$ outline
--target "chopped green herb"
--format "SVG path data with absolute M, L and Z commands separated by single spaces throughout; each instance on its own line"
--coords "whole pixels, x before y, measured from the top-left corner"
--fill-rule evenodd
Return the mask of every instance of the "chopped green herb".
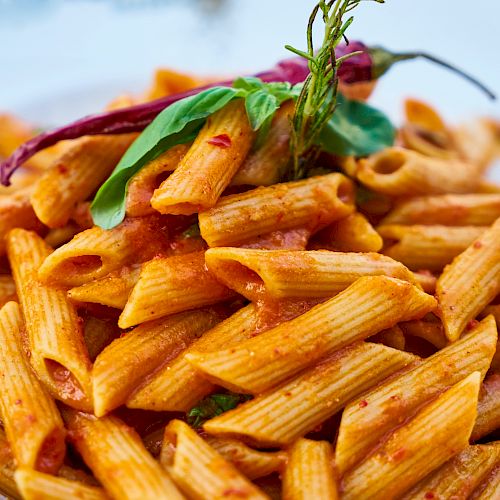
M 241 403 L 252 399 L 252 395 L 229 393 L 213 394 L 203 399 L 187 413 L 187 421 L 192 427 L 197 428 L 201 427 L 204 422 L 238 406 Z

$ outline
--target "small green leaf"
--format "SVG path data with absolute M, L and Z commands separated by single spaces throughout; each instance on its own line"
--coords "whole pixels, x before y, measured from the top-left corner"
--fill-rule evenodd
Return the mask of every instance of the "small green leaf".
M 332 118 L 325 124 L 319 135 L 317 143 L 325 151 L 341 156 L 366 156 L 393 145 L 395 137 L 395 129 L 387 116 L 380 111 L 360 101 L 350 100 L 338 94 L 337 99 L 337 106 Z
M 241 403 L 250 400 L 252 396 L 227 392 L 229 393 L 217 394 L 213 394 L 201 400 L 196 407 L 193 407 L 187 414 L 187 421 L 192 427 L 197 428 L 201 427 L 205 421 L 215 417 L 238 406 Z
M 278 99 L 273 95 L 263 90 L 258 90 L 249 94 L 245 101 L 246 110 L 251 126 L 254 131 L 258 130 L 264 123 L 272 118 L 279 106 Z
M 229 87 L 214 87 L 179 101 L 164 109 L 140 135 L 123 156 L 111 175 L 98 191 L 91 207 L 92 216 L 95 224 L 105 229 L 109 229 L 119 224 L 124 219 L 127 185 L 131 178 L 146 164 L 175 145 L 188 142 L 194 139 L 204 123 L 207 117 L 223 107 L 234 98 L 243 95 L 241 90 Z
M 237 89 L 241 89 L 248 92 L 254 91 L 263 88 L 265 84 L 262 80 L 256 77 L 249 76 L 247 77 L 240 77 L 234 80 L 233 87 Z

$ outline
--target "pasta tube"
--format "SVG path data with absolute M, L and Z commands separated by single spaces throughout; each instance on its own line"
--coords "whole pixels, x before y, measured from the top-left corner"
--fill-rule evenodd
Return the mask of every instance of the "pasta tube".
M 31 198 L 31 203 L 38 218 L 46 225 L 50 227 L 62 227 L 68 222 L 76 204 L 87 199 L 109 175 L 120 159 L 136 137 L 136 133 L 122 135 L 94 136 L 84 137 L 73 142 L 69 149 L 65 151 L 43 175 L 37 183 Z
M 151 200 L 152 207 L 161 213 L 176 214 L 191 214 L 215 205 L 218 199 L 233 177 L 243 162 L 248 153 L 253 142 L 254 136 L 246 112 L 243 99 L 235 99 L 208 118 L 205 124 L 187 153 L 182 159 L 174 172 L 155 191 Z
M 448 339 L 454 341 L 459 338 L 468 322 L 474 318 L 500 291 L 500 218 L 494 224 L 477 239 L 447 267 L 437 281 L 436 294 L 440 307 L 440 312 Z
M 37 231 L 41 229 L 42 225 L 34 212 L 29 199 L 32 187 L 23 189 L 11 194 L 0 195 L 0 255 L 5 254 L 6 248 L 6 238 L 8 233 L 11 229 L 20 227 L 25 229 Z
M 163 364 L 175 358 L 179 352 L 206 330 L 214 326 L 219 318 L 214 312 L 200 310 L 176 314 L 165 319 L 145 323 L 120 338 L 115 340 L 98 355 L 94 365 L 92 374 L 93 384 L 94 412 L 96 416 L 100 417 L 124 403 L 133 391 L 145 377 Z
M 63 289 L 46 285 L 38 280 L 37 273 L 42 264 L 51 254 L 51 250 L 36 233 L 14 228 L 9 234 L 7 242 L 7 251 L 19 299 L 25 322 L 31 355 L 30 361 L 37 375 L 54 397 L 73 407 L 88 411 L 92 410 L 90 371 L 90 360 L 83 340 L 82 325 L 75 309 L 69 301 Z
M 393 196 L 409 196 L 451 193 L 468 193 L 473 192 L 478 183 L 478 175 L 477 168 L 473 165 L 460 160 L 446 160 L 428 157 L 414 151 L 395 147 L 385 149 L 360 162 L 357 172 L 358 180 L 374 191 Z
M 275 114 L 269 130 L 262 143 L 255 151 L 250 153 L 234 176 L 231 183 L 233 185 L 268 186 L 280 182 L 284 172 L 291 158 L 289 142 L 290 138 L 290 119 L 294 109 L 294 100 L 289 100 L 282 104 Z
M 240 244 L 253 238 L 273 231 L 304 227 L 314 232 L 326 226 L 333 221 L 346 216 L 353 211 L 354 186 L 350 180 L 341 174 L 336 173 L 318 177 L 314 177 L 299 181 L 258 188 L 244 193 L 222 197 L 215 207 L 200 213 L 199 220 L 201 235 L 210 246 L 226 246 Z
M 276 298 L 303 297 L 330 297 L 342 291 L 362 276 L 384 275 L 415 283 L 414 275 L 400 263 L 375 253 L 364 254 L 323 251 L 282 251 L 258 250 L 228 247 L 220 247 L 207 250 L 205 260 L 208 268 L 219 281 L 251 300 L 255 300 L 264 295 Z
M 376 229 L 386 242 L 383 253 L 402 263 L 413 270 L 426 269 L 432 271 L 440 271 L 471 244 L 474 240 L 482 235 L 487 228 L 474 226 L 456 227 L 421 225 L 410 226 L 394 225 L 383 225 Z
M 348 288 L 335 297 L 314 307 L 304 314 L 267 331 L 254 338 L 243 341 L 233 348 L 209 352 L 193 352 L 185 355 L 189 362 L 219 384 L 229 388 L 255 394 L 267 390 L 323 357 L 355 341 L 366 338 L 401 321 L 420 318 L 435 307 L 434 299 L 407 282 L 381 276 L 359 278 Z
M 383 240 L 364 215 L 358 212 L 354 212 L 346 217 L 334 222 L 321 231 L 317 236 L 317 244 L 319 248 L 324 243 L 327 248 L 342 252 L 379 252 L 383 245 Z
M 57 249 L 48 257 L 39 270 L 39 276 L 42 281 L 69 287 L 79 286 L 92 280 L 100 278 L 125 265 L 143 260 L 144 247 L 150 247 L 145 251 L 147 261 L 155 255 L 155 251 L 161 250 L 161 240 L 166 239 L 156 227 L 155 220 L 146 218 L 137 218 L 126 220 L 118 226 L 110 230 L 104 230 L 97 226 L 78 233 L 71 241 Z M 157 243 L 156 247 L 152 241 L 154 236 Z
M 83 500 L 109 500 L 110 498 L 102 488 L 87 485 L 74 481 L 46 474 L 27 468 L 18 468 L 14 475 L 16 482 L 24 500 L 60 500 L 76 499 Z
M 3 430 L 0 426 L 0 493 L 16 500 L 20 500 L 21 496 L 18 490 L 14 477 L 15 466 L 16 466 L 14 458 L 12 455 L 11 448 Z
M 135 432 L 116 417 L 108 416 L 100 418 L 72 410 L 68 410 L 65 414 L 65 419 L 68 427 L 70 440 L 81 455 L 86 463 L 111 497 L 127 500 L 179 500 L 183 498 L 168 475 L 153 458 L 144 447 L 139 437 Z
M 289 451 L 289 458 L 283 480 L 283 500 L 306 500 L 310 499 L 321 500 L 335 500 L 339 498 L 333 467 L 334 461 L 332 447 L 327 441 L 314 441 L 302 438 L 297 440 Z
M 150 377 L 148 381 L 131 395 L 126 403 L 127 407 L 159 411 L 188 411 L 201 399 L 212 392 L 214 388 L 213 384 L 203 377 L 186 359 L 186 355 L 194 350 L 198 352 L 230 346 L 251 337 L 255 331 L 257 323 L 257 315 L 254 305 L 250 304 L 240 310 L 205 333 L 172 361 L 167 363 Z
M 471 496 L 471 500 L 496 500 L 498 497 L 498 493 L 500 490 L 500 467 L 496 466 L 493 470 L 491 474 L 481 483 Z
M 232 436 L 236 436 L 263 446 L 280 446 L 289 444 L 313 429 L 340 410 L 347 402 L 395 372 L 416 360 L 415 356 L 381 345 L 358 342 L 339 351 L 320 363 L 280 386 L 206 422 L 202 428 L 210 434 Z
M 340 425 L 336 448 L 336 464 L 340 473 L 344 473 L 367 455 L 395 424 L 395 415 L 410 415 L 423 404 L 441 391 L 477 370 L 483 378 L 488 368 L 495 349 L 497 333 L 492 317 L 486 319 L 472 332 L 459 341 L 439 351 L 412 369 L 374 389 L 349 405 L 344 411 Z
M 283 451 L 269 452 L 254 450 L 242 442 L 234 439 L 210 436 L 206 436 L 205 439 L 208 443 L 214 449 L 228 461 L 232 463 L 239 471 L 251 480 L 266 476 L 274 472 L 281 472 L 287 461 L 287 453 Z
M 8 439 L 11 444 L 18 465 L 53 473 L 57 471 L 62 463 L 65 453 L 65 431 L 58 409 L 53 401 L 32 371 L 24 352 L 21 339 L 23 324 L 19 307 L 16 302 L 9 302 L 0 309 L 0 410 Z
M 161 155 L 144 166 L 130 181 L 127 188 L 126 209 L 126 215 L 129 217 L 137 217 L 156 213 L 151 204 L 151 199 L 155 190 L 159 187 L 161 177 L 172 172 L 178 165 L 188 150 L 190 146 L 189 144 L 181 144 L 171 148 Z
M 95 279 L 77 287 L 72 288 L 68 292 L 68 296 L 71 300 L 79 302 L 87 302 L 96 303 L 119 309 L 124 309 L 131 291 L 139 279 L 140 271 L 140 266 L 125 266 L 120 269 L 112 272 L 101 278 Z
M 397 428 L 379 448 L 362 463 L 343 478 L 343 496 L 346 500 L 362 498 L 369 498 L 374 500 L 388 498 L 396 498 L 414 485 L 429 473 L 466 448 L 474 422 L 481 374 L 474 372 L 472 374 L 443 393 L 439 397 L 419 411 L 407 424 Z
M 478 405 L 477 416 L 475 424 L 472 432 L 471 439 L 476 441 L 492 432 L 500 427 L 500 375 L 494 374 L 486 378 L 483 383 L 480 394 Z
M 437 498 L 468 498 L 484 477 L 488 475 L 500 459 L 500 442 L 484 445 L 469 446 L 438 469 L 427 476 L 403 496 L 402 500 L 426 500 L 431 492 Z
M 210 500 L 218 498 L 237 499 L 264 499 L 268 498 L 230 463 L 219 454 L 192 429 L 185 423 L 179 420 L 172 420 L 166 428 L 160 458 L 161 464 L 170 474 L 180 489 L 191 499 Z
M 139 278 L 130 295 L 118 321 L 119 328 L 127 328 L 149 320 L 156 319 L 171 314 L 224 301 L 235 296 L 234 292 L 222 285 L 205 267 L 204 251 L 164 258 L 156 258 L 146 263 L 142 266 Z
M 2 306 L 6 303 L 12 300 L 17 300 L 16 293 L 15 283 L 13 279 L 10 275 L 0 275 L 0 306 Z
M 411 225 L 416 224 L 458 226 L 489 226 L 500 216 L 500 194 L 446 194 L 448 195 L 426 196 L 416 197 L 398 202 L 392 211 L 382 220 L 382 225 L 395 224 Z

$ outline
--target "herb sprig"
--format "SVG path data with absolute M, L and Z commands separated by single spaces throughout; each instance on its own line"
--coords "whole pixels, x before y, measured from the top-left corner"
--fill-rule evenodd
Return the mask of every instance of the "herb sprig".
M 337 71 L 344 60 L 360 53 L 353 52 L 339 58 L 335 57 L 335 48 L 345 36 L 346 31 L 353 21 L 353 16 L 344 21 L 344 16 L 355 8 L 363 0 L 321 0 L 314 8 L 309 18 L 307 29 L 307 50 L 303 51 L 288 45 L 284 47 L 292 52 L 307 59 L 310 73 L 303 85 L 297 100 L 292 125 L 291 145 L 293 161 L 292 178 L 298 178 L 303 177 L 305 168 L 317 157 L 319 149 L 315 143 L 318 135 L 334 113 L 337 102 L 337 96 L 338 82 Z M 324 23 L 324 37 L 320 48 L 315 50 L 313 39 L 313 28 L 319 13 Z M 385 0 L 371 0 L 383 4 Z

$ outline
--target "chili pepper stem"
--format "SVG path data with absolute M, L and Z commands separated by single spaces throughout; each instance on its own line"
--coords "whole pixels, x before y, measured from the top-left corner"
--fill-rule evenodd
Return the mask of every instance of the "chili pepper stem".
M 410 52 L 408 53 L 397 53 L 393 54 L 395 62 L 420 58 L 427 60 L 447 69 L 459 75 L 474 85 L 487 95 L 490 99 L 495 100 L 497 96 L 487 87 L 470 74 L 443 60 L 425 52 Z

